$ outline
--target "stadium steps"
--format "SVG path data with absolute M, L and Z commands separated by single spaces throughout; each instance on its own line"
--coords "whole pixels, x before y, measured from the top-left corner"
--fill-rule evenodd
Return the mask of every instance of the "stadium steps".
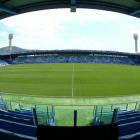
M 0 59 L 0 63 L 2 64 L 6 64 L 8 63 Z
M 34 125 L 34 124 L 33 120 L 29 119 L 19 118 L 6 115 L 0 115 L 0 119 L 5 119 L 3 120 L 11 121 L 19 123 L 21 123 L 29 125 Z
M 18 57 L 14 59 L 12 63 L 16 63 L 14 62 L 18 61 L 19 57 Z
M 128 135 L 127 135 L 119 137 L 119 140 L 140 140 L 140 132 L 137 133 Z
M 24 112 L 16 111 L 8 110 L 8 112 L 15 114 L 26 115 L 28 116 L 32 116 L 32 113 L 30 112 Z
M 133 117 L 125 119 L 122 119 L 117 122 L 119 124 L 117 125 L 125 124 L 133 122 L 140 121 L 140 116 L 136 117 Z
M 122 115 L 118 115 L 118 121 L 124 119 L 126 119 L 134 117 L 139 117 L 140 115 L 139 111 L 137 114 L 137 112 L 135 113 L 136 112 L 128 114 Z
M 32 119 L 34 118 L 31 116 L 20 114 L 14 113 L 2 111 L 0 111 L 0 114 L 9 116 L 14 117 L 25 119 L 33 120 Z
M 23 124 L 10 121 L 4 120 L 5 119 L 0 119 L 0 129 L 1 129 L 15 133 L 28 136 L 35 137 L 36 137 L 36 131 L 37 127 L 35 126 L 27 125 Z
M 8 63 L 0 59 L 0 66 L 4 66 L 9 64 Z
M 133 122 L 125 124 L 118 125 L 120 132 L 120 136 L 125 136 L 138 133 L 139 131 L 140 133 L 140 121 L 136 121 L 138 122 Z
M 120 131 L 120 134 L 119 139 L 122 140 L 139 140 L 140 138 L 140 113 L 139 111 L 135 111 L 129 112 L 131 111 L 127 112 L 126 112 L 118 115 L 118 119 L 117 123 Z
M 3 140 L 37 140 L 37 138 L 35 137 L 25 135 L 11 132 L 12 131 L 3 130 L 5 129 L 0 129 L 0 139 Z
M 136 64 L 131 60 L 133 59 L 128 58 L 128 59 L 131 64 Z

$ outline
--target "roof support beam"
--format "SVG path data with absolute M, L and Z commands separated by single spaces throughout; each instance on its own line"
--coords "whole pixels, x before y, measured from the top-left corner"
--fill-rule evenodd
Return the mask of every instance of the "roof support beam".
M 12 0 L 3 0 L 1 3 L 3 4 L 8 2 Z
M 1 3 L 0 4 L 0 10 L 3 11 L 16 15 L 14 14 L 18 14 L 15 10 Z
M 71 0 L 71 5 L 76 5 L 76 0 Z
M 134 9 L 128 14 L 131 15 L 135 15 L 140 13 L 140 7 Z
M 76 12 L 76 0 L 71 0 L 71 12 Z

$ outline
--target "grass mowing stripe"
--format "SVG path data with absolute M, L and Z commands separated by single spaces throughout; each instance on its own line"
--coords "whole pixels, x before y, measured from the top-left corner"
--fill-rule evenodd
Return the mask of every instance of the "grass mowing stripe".
M 100 64 L 76 63 L 72 64 L 66 63 L 60 64 L 62 63 L 57 63 L 53 64 L 30 64 L 14 65 L 10 65 L 6 67 L 0 67 L 0 91 L 8 93 L 23 94 L 32 95 L 36 95 L 48 97 L 62 97 L 66 96 L 68 97 L 72 97 L 72 83 L 73 85 L 73 97 L 97 97 L 118 96 L 125 95 L 140 94 L 140 85 L 139 87 L 140 79 L 140 67 L 136 66 L 123 65 L 107 64 Z
M 21 102 L 26 104 L 30 104 L 47 105 L 54 105 L 56 107 L 60 107 L 61 105 L 61 109 L 64 108 L 66 108 L 65 109 L 69 107 L 70 110 L 70 108 L 74 108 L 76 109 L 77 107 L 81 109 L 87 109 L 88 106 L 93 108 L 94 105 L 108 105 L 117 104 L 132 103 L 136 103 L 136 101 L 140 101 L 140 95 L 134 96 L 117 97 L 113 97 L 107 98 L 109 97 L 99 98 L 67 98 L 44 98 L 40 97 L 24 96 L 23 95 L 17 96 L 19 95 L 2 94 L 4 102 L 5 101 L 9 101 L 17 103 Z M 23 99 L 24 97 L 24 101 Z
M 0 91 L 0 93 L 4 95 L 4 94 L 7 95 L 13 96 L 11 95 L 15 96 L 19 96 L 32 97 L 47 98 L 61 98 L 59 99 L 64 98 L 71 98 L 73 97 L 71 96 L 48 96 L 34 95 L 22 94 L 8 93 Z M 127 95 L 121 95 L 107 96 L 84 96 L 84 99 L 89 98 L 95 98 L 93 99 L 100 98 L 109 98 L 116 97 L 114 98 L 121 97 L 136 96 L 138 96 L 138 94 L 131 94 Z M 74 96 L 73 98 L 83 98 L 83 96 Z M 135 99 L 133 100 L 137 100 L 139 99 Z
M 74 76 L 74 64 L 73 62 L 73 66 L 72 75 L 72 98 L 73 96 L 73 88 Z
M 78 113 L 77 124 L 83 126 L 92 123 L 93 113 L 93 105 L 100 105 L 115 104 L 133 102 L 140 101 L 140 85 L 139 87 L 140 79 L 140 67 L 124 65 L 98 64 L 78 64 L 37 64 L 17 65 L 13 65 L 6 67 L 0 67 L 0 90 L 4 92 L 8 92 L 17 94 L 18 95 L 3 94 L 4 100 L 8 101 L 12 101 L 21 102 L 24 104 L 34 104 L 51 105 L 55 105 L 56 115 L 56 126 L 64 125 L 65 126 L 73 125 L 73 110 L 77 109 Z M 135 103 L 133 103 L 128 106 L 131 110 L 135 107 Z M 74 97 L 72 97 L 72 87 L 73 89 L 73 93 Z M 134 94 L 137 96 L 129 96 Z M 51 96 L 54 98 L 46 98 Z M 65 96 L 68 98 L 60 98 Z M 26 96 L 21 96 L 24 94 Z M 32 97 L 35 95 L 37 97 Z M 117 94 L 119 96 L 116 98 Z M 102 98 L 97 98 L 99 96 Z M 14 104 L 17 106 L 19 104 Z

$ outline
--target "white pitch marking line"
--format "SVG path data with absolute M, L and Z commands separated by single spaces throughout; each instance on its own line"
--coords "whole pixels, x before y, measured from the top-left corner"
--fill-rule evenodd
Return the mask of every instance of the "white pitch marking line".
M 74 75 L 74 64 L 73 62 L 73 66 L 72 75 L 72 98 L 73 96 L 73 87 Z

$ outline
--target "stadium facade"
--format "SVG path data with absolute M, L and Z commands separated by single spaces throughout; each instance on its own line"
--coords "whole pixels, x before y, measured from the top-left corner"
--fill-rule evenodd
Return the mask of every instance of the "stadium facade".
M 36 50 L 38 51 L 31 51 L 15 53 L 8 53 L 0 54 L 0 63 L 1 65 L 12 64 L 16 64 L 35 63 L 104 63 L 121 64 L 136 65 L 140 65 L 140 54 L 132 53 L 121 52 L 113 51 L 108 51 L 90 50 L 44 50 L 40 51 Z

